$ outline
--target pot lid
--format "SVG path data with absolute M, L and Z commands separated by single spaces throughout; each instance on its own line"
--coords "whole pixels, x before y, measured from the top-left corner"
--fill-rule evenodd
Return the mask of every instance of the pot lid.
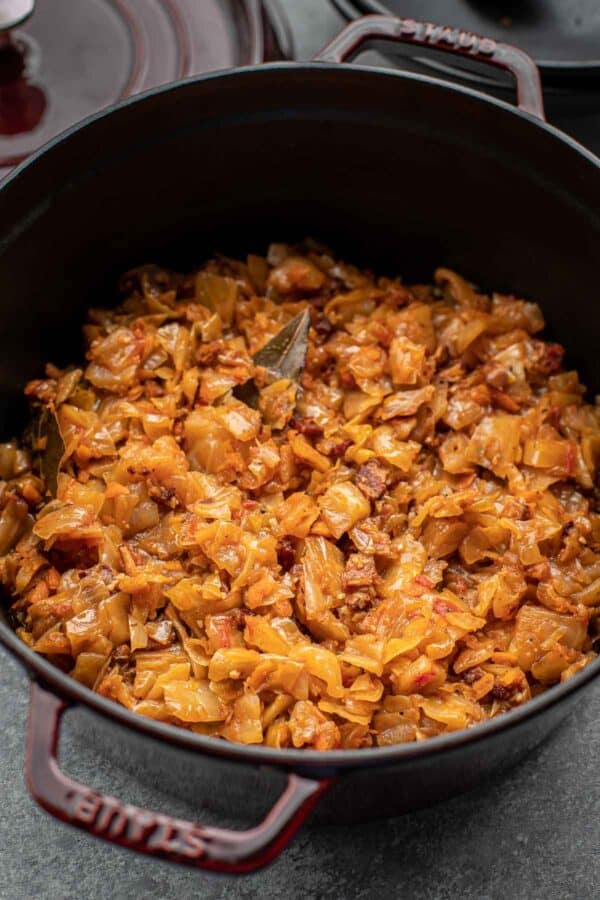
M 517 46 L 528 53 L 536 62 L 545 78 L 555 82 L 571 79 L 575 76 L 600 76 L 600 0 L 333 0 L 334 4 L 348 17 L 373 13 L 385 13 L 457 27 Z
M 254 64 L 291 55 L 288 36 L 275 0 L 148 0 L 3 0 L 0 10 L 0 166 L 14 165 L 61 131 L 94 112 L 138 92 L 191 75 L 239 65 Z

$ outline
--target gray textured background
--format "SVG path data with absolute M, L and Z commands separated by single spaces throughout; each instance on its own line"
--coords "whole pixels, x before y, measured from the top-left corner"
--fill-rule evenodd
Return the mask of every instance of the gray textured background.
M 337 898 L 348 900 L 387 898 L 446 900 L 585 900 L 600 897 L 600 780 L 595 762 L 600 741 L 600 684 L 588 694 L 589 699 L 549 742 L 509 775 L 466 796 L 397 820 L 352 827 L 305 827 L 288 850 L 269 870 L 237 880 L 208 875 L 137 856 L 66 828 L 39 810 L 29 799 L 22 779 L 23 747 L 27 705 L 26 676 L 4 653 L 0 653 L 0 900 L 27 898 L 125 900 L 142 898 L 232 900 L 255 898 Z M 151 787 L 133 782 L 67 728 L 64 744 L 65 766 L 77 777 L 132 802 L 192 817 L 197 810 L 163 796 L 158 785 Z M 294 26 L 300 56 L 307 57 L 339 28 L 339 20 L 325 0 L 283 0 Z M 595 124 L 589 116 L 575 122 L 572 129 L 585 139 Z
M 587 695 L 590 699 L 550 740 L 510 774 L 467 795 L 399 819 L 349 827 L 304 827 L 288 850 L 268 870 L 238 879 L 209 875 L 134 855 L 72 830 L 48 817 L 29 800 L 22 779 L 23 745 L 27 706 L 26 678 L 11 660 L 1 655 L 0 720 L 0 899 L 47 898 L 54 900 L 138 900 L 144 898 L 223 900 L 270 900 L 274 898 L 356 900 L 399 898 L 410 900 L 589 900 L 600 896 L 600 782 L 596 762 L 600 736 L 600 685 Z M 65 768 L 79 778 L 127 800 L 180 815 L 195 816 L 194 805 L 168 799 L 158 789 L 132 782 L 83 740 L 67 733 L 64 743 Z

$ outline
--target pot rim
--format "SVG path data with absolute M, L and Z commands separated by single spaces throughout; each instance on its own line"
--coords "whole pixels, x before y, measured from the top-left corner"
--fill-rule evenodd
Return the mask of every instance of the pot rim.
M 0 642 L 25 666 L 31 677 L 36 677 L 62 697 L 145 735 L 207 756 L 224 758 L 233 761 L 268 765 L 326 776 L 338 771 L 391 764 L 450 751 L 486 738 L 517 725 L 562 701 L 591 681 L 600 673 L 600 656 L 566 682 L 554 686 L 521 706 L 483 723 L 416 743 L 352 750 L 321 751 L 294 749 L 276 749 L 258 745 L 237 744 L 199 734 L 133 713 L 117 703 L 95 693 L 55 667 L 48 660 L 27 647 L 7 624 L 0 622 Z M 178 92 L 201 82 L 259 76 L 270 72 L 276 77 L 287 71 L 318 70 L 339 73 L 339 78 L 349 71 L 375 78 L 391 78 L 428 84 L 441 90 L 468 96 L 477 102 L 489 104 L 506 113 L 513 115 L 542 130 L 600 169 L 600 159 L 575 140 L 548 123 L 506 102 L 477 90 L 432 76 L 381 67 L 315 62 L 276 62 L 230 70 L 221 70 L 154 88 L 91 115 L 54 138 L 11 171 L 0 184 L 0 194 L 31 167 L 81 130 L 134 104 L 140 104 L 158 95 Z
M 521 109 L 517 105 L 489 94 L 482 90 L 436 76 L 396 69 L 385 66 L 364 65 L 353 62 L 336 63 L 308 60 L 304 61 L 277 61 L 217 70 L 199 75 L 185 78 L 163 85 L 159 85 L 119 101 L 93 113 L 56 135 L 9 171 L 0 181 L 0 195 L 18 176 L 79 132 L 105 118 L 158 96 L 177 92 L 201 83 L 253 76 L 258 77 L 266 73 L 277 75 L 288 71 L 319 70 L 340 73 L 353 72 L 376 78 L 389 78 L 426 84 L 439 89 L 468 97 L 477 102 L 490 105 L 505 113 L 515 116 L 539 128 L 600 168 L 600 158 L 574 138 L 547 121 Z
M 0 642 L 23 664 L 31 678 L 39 681 L 69 703 L 82 706 L 104 717 L 157 740 L 208 756 L 244 763 L 265 764 L 279 768 L 329 777 L 336 772 L 389 765 L 455 750 L 516 726 L 560 702 L 596 678 L 600 673 L 600 656 L 565 682 L 553 686 L 524 704 L 483 723 L 418 742 L 381 747 L 323 751 L 299 749 L 277 749 L 259 745 L 238 744 L 210 736 L 197 734 L 187 729 L 142 716 L 94 692 L 54 666 L 45 658 L 29 649 L 7 625 L 0 623 Z

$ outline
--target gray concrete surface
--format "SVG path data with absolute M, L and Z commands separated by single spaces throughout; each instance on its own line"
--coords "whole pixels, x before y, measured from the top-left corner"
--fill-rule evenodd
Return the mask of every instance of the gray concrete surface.
M 4 653 L 0 657 L 0 900 L 28 898 L 55 900 L 176 900 L 242 900 L 286 898 L 293 900 L 368 900 L 372 898 L 414 900 L 591 900 L 600 896 L 600 776 L 596 762 L 600 743 L 600 685 L 553 738 L 508 775 L 463 797 L 393 820 L 348 827 L 304 827 L 288 850 L 268 870 L 238 879 L 214 876 L 141 857 L 69 829 L 40 811 L 28 797 L 22 778 L 24 732 L 27 706 L 26 677 Z M 67 735 L 64 745 L 65 767 L 79 778 L 130 801 L 182 815 L 194 815 L 194 805 L 168 800 L 157 787 L 135 784 L 79 738 Z
M 397 820 L 350 827 L 304 828 L 287 852 L 268 870 L 239 880 L 212 876 L 134 855 L 71 830 L 42 813 L 28 797 L 22 777 L 24 735 L 27 706 L 27 682 L 21 670 L 0 651 L 0 900 L 28 898 L 63 900 L 137 900 L 141 898 L 223 900 L 241 900 L 283 898 L 358 900 L 397 898 L 408 900 L 589 900 L 600 897 L 600 778 L 597 761 L 600 744 L 600 684 L 588 696 L 585 703 L 551 740 L 509 775 L 471 794 Z M 74 735 L 66 734 L 65 763 L 78 778 L 128 800 L 179 814 L 194 815 L 194 803 L 188 808 L 165 797 L 158 786 L 137 785 Z M 308 58 L 340 24 L 325 0 L 284 0 L 297 36 L 299 55 Z

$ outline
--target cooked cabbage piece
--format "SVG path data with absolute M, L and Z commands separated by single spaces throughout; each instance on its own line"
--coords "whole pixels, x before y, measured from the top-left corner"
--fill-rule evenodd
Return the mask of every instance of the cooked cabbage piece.
M 487 295 L 454 271 L 439 268 L 431 285 L 405 285 L 400 278 L 379 277 L 336 259 L 328 249 L 309 241 L 294 247 L 279 243 L 242 261 L 219 256 L 186 275 L 149 265 L 130 271 L 121 279 L 122 302 L 116 308 L 90 310 L 84 329 L 86 356 L 63 370 L 51 364 L 25 391 L 32 407 L 32 426 L 24 440 L 0 444 L 0 577 L 19 638 L 85 686 L 144 716 L 227 741 L 328 751 L 413 742 L 472 726 L 503 713 L 579 671 L 594 659 L 600 596 L 600 525 L 597 465 L 600 460 L 600 406 L 587 402 L 576 372 L 563 370 L 563 348 L 538 336 L 545 325 L 538 305 L 509 295 Z

